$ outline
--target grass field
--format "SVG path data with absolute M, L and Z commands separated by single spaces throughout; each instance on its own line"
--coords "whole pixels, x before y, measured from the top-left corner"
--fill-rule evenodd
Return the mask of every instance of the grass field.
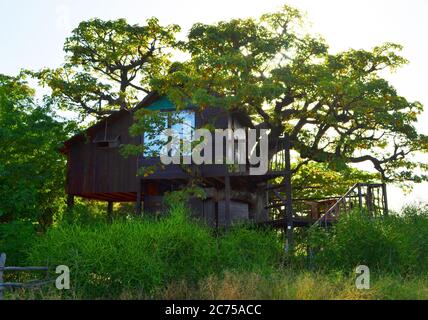
M 121 219 L 111 224 L 104 222 L 59 224 L 43 235 L 29 236 L 31 243 L 26 246 L 20 243 L 19 259 L 25 259 L 21 265 L 68 265 L 71 272 L 71 290 L 59 291 L 52 286 L 39 290 L 14 291 L 6 294 L 6 299 L 428 299 L 428 211 L 425 207 L 407 208 L 401 214 L 376 220 L 357 213 L 343 218 L 331 231 L 317 230 L 307 233 L 296 233 L 296 250 L 292 256 L 284 256 L 281 235 L 269 230 L 257 230 L 244 226 L 237 227 L 224 234 L 216 234 L 210 229 L 188 218 L 186 209 L 178 206 L 165 218 L 158 220 Z M 355 269 L 357 265 L 367 265 L 370 269 L 370 290 L 358 290 L 355 284 L 356 276 Z M 311 256 L 305 248 L 311 248 Z

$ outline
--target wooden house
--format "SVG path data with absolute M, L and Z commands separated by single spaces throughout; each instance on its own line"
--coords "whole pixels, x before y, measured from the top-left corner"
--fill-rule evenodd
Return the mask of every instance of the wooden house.
M 135 110 L 142 108 L 167 112 L 174 111 L 175 107 L 169 100 L 154 93 L 149 95 L 132 111 L 124 110 L 115 113 L 65 142 L 63 151 L 67 156 L 67 174 L 66 191 L 68 195 L 68 205 L 72 206 L 76 197 L 107 202 L 110 213 L 114 202 L 135 202 L 137 214 L 158 212 L 162 210 L 163 198 L 166 192 L 182 189 L 191 177 L 180 165 L 170 165 L 147 176 L 143 177 L 136 175 L 141 166 L 151 165 L 160 162 L 159 158 L 148 158 L 143 155 L 126 158 L 119 152 L 121 144 L 144 144 L 145 136 L 132 137 L 129 133 L 129 128 L 133 123 Z M 194 215 L 203 219 L 212 226 L 226 226 L 236 221 L 249 220 L 259 222 L 268 220 L 268 203 L 267 192 L 269 180 L 286 175 L 287 153 L 282 152 L 270 160 L 268 172 L 264 175 L 249 175 L 249 165 L 240 166 L 239 170 L 232 170 L 226 165 L 207 164 L 198 166 L 198 173 L 200 177 L 200 186 L 205 189 L 206 199 L 191 199 L 189 204 Z M 227 113 L 223 108 L 209 107 L 202 110 L 190 107 L 184 111 L 194 124 L 195 128 L 199 128 L 210 122 L 218 129 L 251 128 L 253 123 L 247 114 L 240 112 Z

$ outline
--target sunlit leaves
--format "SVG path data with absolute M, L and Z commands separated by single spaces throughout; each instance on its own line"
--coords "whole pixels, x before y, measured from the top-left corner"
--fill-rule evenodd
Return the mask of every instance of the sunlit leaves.
M 66 39 L 64 47 L 66 54 L 64 66 L 55 70 L 46 69 L 36 73 L 42 84 L 46 85 L 52 89 L 52 95 L 63 108 L 78 111 L 83 115 L 91 114 L 100 117 L 120 109 L 127 109 L 133 107 L 148 93 L 152 90 L 151 81 L 167 71 L 170 66 L 170 52 L 176 46 L 175 33 L 179 31 L 179 27 L 175 25 L 161 26 L 156 18 L 151 18 L 142 26 L 129 24 L 123 19 L 108 21 L 97 19 L 81 22 L 77 28 L 73 30 L 72 35 Z
M 423 168 L 423 163 L 415 161 L 412 155 L 428 150 L 424 142 L 426 138 L 417 132 L 415 124 L 423 108 L 420 103 L 406 100 L 382 75 L 384 71 L 391 72 L 408 62 L 400 53 L 402 46 L 391 43 L 382 44 L 371 49 L 351 49 L 336 53 L 330 53 L 327 43 L 320 37 L 305 32 L 305 20 L 296 9 L 285 6 L 281 11 L 263 15 L 258 19 L 235 19 L 211 25 L 195 24 L 190 31 L 188 40 L 183 47 L 191 54 L 191 59 L 177 66 L 170 74 L 157 81 L 159 91 L 170 95 L 174 102 L 189 100 L 198 105 L 217 105 L 229 110 L 240 110 L 249 114 L 258 126 L 271 128 L 278 136 L 286 130 L 291 136 L 293 147 L 303 159 L 329 163 L 342 168 L 344 164 L 369 162 L 380 172 L 383 180 L 424 179 L 420 174 L 411 175 L 403 174 L 403 170 Z

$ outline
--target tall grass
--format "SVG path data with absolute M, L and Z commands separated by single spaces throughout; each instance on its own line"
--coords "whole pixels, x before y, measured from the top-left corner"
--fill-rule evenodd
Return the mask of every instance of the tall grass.
M 84 226 L 76 224 L 60 226 L 52 229 L 31 248 L 28 263 L 39 265 L 66 265 L 70 267 L 74 294 L 84 298 L 117 298 L 124 290 L 139 290 L 141 294 L 148 296 L 158 288 L 174 281 L 183 281 L 194 283 L 207 276 L 220 273 L 224 270 L 261 270 L 277 267 L 280 260 L 280 249 L 272 232 L 261 232 L 238 228 L 218 238 L 211 229 L 189 219 L 185 207 L 176 206 L 169 216 L 159 221 L 143 220 L 116 221 L 112 224 L 99 223 L 94 225 Z
M 422 274 L 428 272 L 428 207 L 409 207 L 404 210 L 401 215 L 392 215 L 388 217 L 374 219 L 365 214 L 357 212 L 342 217 L 336 225 L 331 230 L 318 229 L 310 233 L 307 244 L 313 251 L 313 265 L 317 268 L 325 270 L 352 270 L 358 265 L 367 265 L 373 270 L 378 270 L 383 272 L 406 275 L 411 274 Z
M 27 263 L 38 265 L 68 265 L 71 270 L 72 290 L 61 294 L 54 290 L 37 293 L 37 297 L 48 298 L 105 298 L 124 299 L 129 298 L 206 299 L 385 299 L 428 298 L 428 227 L 428 207 L 409 207 L 400 214 L 375 220 L 357 212 L 344 217 L 330 230 L 317 229 L 296 238 L 297 249 L 293 259 L 284 260 L 280 238 L 274 231 L 255 230 L 244 226 L 237 226 L 225 233 L 217 234 L 211 229 L 189 218 L 186 208 L 178 205 L 173 208 L 168 216 L 159 220 L 141 219 L 119 220 L 110 224 L 105 222 L 61 224 L 51 229 L 29 248 Z M 372 290 L 360 291 L 355 288 L 355 267 L 362 264 L 370 267 Z

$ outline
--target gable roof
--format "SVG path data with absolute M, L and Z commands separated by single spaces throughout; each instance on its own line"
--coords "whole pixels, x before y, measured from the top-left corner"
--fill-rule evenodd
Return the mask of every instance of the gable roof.
M 132 109 L 128 110 L 120 110 L 115 112 L 79 133 L 70 138 L 64 142 L 64 147 L 66 148 L 71 145 L 79 141 L 84 140 L 87 136 L 96 131 L 104 126 L 106 122 L 110 122 L 115 121 L 125 115 L 132 113 L 141 108 L 149 106 L 160 98 L 158 94 L 154 92 L 150 93 L 140 102 Z
M 142 108 L 147 108 L 150 110 L 170 110 L 175 108 L 174 104 L 166 97 L 162 96 L 155 92 L 151 92 L 140 102 L 133 108 L 129 110 L 121 110 L 114 113 L 96 123 L 85 130 L 75 135 L 69 139 L 64 142 L 64 146 L 61 150 L 62 153 L 65 153 L 67 148 L 73 144 L 79 141 L 84 141 L 87 136 L 105 126 L 105 122 L 111 123 L 124 116 L 134 112 Z M 251 119 L 248 115 L 243 112 L 237 111 L 231 113 L 238 117 L 240 121 L 244 126 L 249 127 L 253 127 Z

